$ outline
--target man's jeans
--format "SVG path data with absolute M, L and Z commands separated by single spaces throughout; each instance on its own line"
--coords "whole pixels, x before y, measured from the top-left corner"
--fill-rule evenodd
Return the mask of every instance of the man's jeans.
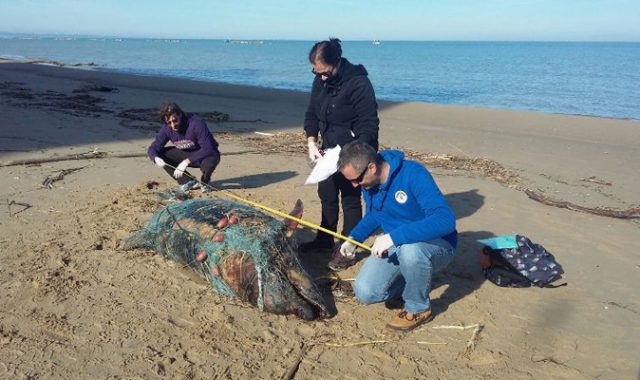
M 454 250 L 448 242 L 442 239 L 435 239 L 428 242 L 422 242 L 392 247 L 386 257 L 380 258 L 372 256 L 367 258 L 356 279 L 355 286 L 355 295 L 361 302 L 368 304 L 380 302 L 390 299 L 402 297 L 405 302 L 404 309 L 413 314 L 421 312 L 430 308 L 430 295 L 432 274 L 444 269 L 452 260 L 454 256 Z

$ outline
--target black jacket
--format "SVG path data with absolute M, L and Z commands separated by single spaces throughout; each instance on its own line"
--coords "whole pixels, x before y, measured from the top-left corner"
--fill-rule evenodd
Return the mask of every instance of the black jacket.
M 338 145 L 342 146 L 355 139 L 362 140 L 378 150 L 378 142 L 379 120 L 377 112 L 378 107 L 372 85 L 368 78 L 366 69 L 361 65 L 354 65 L 342 57 L 337 75 L 324 83 L 317 75 L 313 82 L 311 96 L 308 108 L 305 115 L 304 129 L 307 137 L 318 137 L 319 132 L 322 136 L 322 148 L 327 149 Z

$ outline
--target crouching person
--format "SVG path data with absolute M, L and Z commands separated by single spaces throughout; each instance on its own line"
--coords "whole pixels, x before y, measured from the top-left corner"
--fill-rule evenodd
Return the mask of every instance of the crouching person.
M 454 214 L 427 169 L 420 163 L 404 159 L 403 152 L 391 150 L 378 153 L 366 143 L 353 141 L 342 148 L 337 168 L 354 187 L 361 186 L 366 208 L 364 217 L 351 232 L 350 237 L 356 241 L 362 242 L 379 228 L 384 232 L 375 239 L 371 252 L 371 256 L 367 258 L 356 278 L 354 293 L 361 302 L 368 304 L 401 298 L 404 300 L 404 309 L 386 325 L 389 329 L 406 331 L 432 319 L 430 296 L 432 274 L 446 267 L 453 260 L 457 239 Z M 346 257 L 353 257 L 356 246 L 346 240 L 339 248 L 340 254 Z
M 213 173 L 220 161 L 220 155 L 217 142 L 209 130 L 204 120 L 195 115 L 184 113 L 176 103 L 165 103 L 160 106 L 159 114 L 165 125 L 158 131 L 155 139 L 148 149 L 148 156 L 158 167 L 162 168 L 177 181 L 184 192 L 201 187 L 198 182 L 184 175 L 188 167 L 200 168 L 202 174 L 199 180 L 205 185 L 202 189 L 203 193 L 212 190 L 208 185 Z M 164 147 L 168 141 L 172 142 L 172 146 Z

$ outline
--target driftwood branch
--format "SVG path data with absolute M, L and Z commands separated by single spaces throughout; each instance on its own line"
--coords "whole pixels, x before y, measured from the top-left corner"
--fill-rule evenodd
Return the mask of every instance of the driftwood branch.
M 483 329 L 483 325 L 479 324 L 477 324 L 475 328 L 471 337 L 467 343 L 464 354 L 463 355 L 468 358 L 475 347 L 480 331 Z
M 53 188 L 53 184 L 54 182 L 62 180 L 65 176 L 66 175 L 80 170 L 86 167 L 87 166 L 82 166 L 84 167 L 73 168 L 61 170 L 59 173 L 53 176 L 47 176 L 43 182 L 42 184 L 43 186 L 49 188 L 47 189 L 51 189 Z
M 32 165 L 55 162 L 77 160 L 111 158 L 126 158 L 147 157 L 147 153 L 117 153 L 117 154 L 105 152 L 94 151 L 89 152 L 53 157 L 36 158 L 30 159 L 14 160 L 0 163 L 0 167 L 27 165 Z M 251 151 L 229 152 L 221 154 L 225 156 L 249 154 L 254 153 L 259 154 L 263 154 L 266 152 L 259 150 L 255 150 Z
M 299 354 L 294 363 L 290 366 L 288 370 L 282 378 L 282 380 L 290 380 L 294 378 L 298 370 L 299 366 L 303 359 L 307 351 L 309 350 L 310 346 L 303 343 L 301 350 Z
M 13 200 L 11 200 L 6 203 L 8 211 L 10 217 L 14 216 L 32 207 L 31 205 L 27 203 L 17 202 Z M 22 207 L 23 208 L 14 213 L 12 210 L 11 206 L 13 206 L 13 205 Z
M 611 217 L 625 219 L 629 219 L 640 218 L 640 208 L 633 208 L 626 210 L 618 210 L 605 207 L 593 207 L 595 208 L 580 206 L 567 201 L 563 201 L 555 200 L 528 189 L 524 191 L 528 197 L 543 204 L 560 208 L 565 208 L 570 210 L 588 213 L 601 216 Z
M 146 157 L 147 153 L 131 153 L 113 154 L 105 152 L 100 152 L 95 150 L 88 152 L 54 157 L 50 157 L 27 159 L 8 161 L 0 164 L 0 167 L 16 166 L 23 165 L 30 165 L 54 162 L 89 159 L 110 158 L 121 158 L 142 157 Z

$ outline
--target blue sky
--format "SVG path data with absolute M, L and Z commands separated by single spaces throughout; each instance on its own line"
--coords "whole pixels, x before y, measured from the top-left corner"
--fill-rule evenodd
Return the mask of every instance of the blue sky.
M 315 40 L 336 36 L 346 40 L 541 40 L 586 41 L 640 41 L 640 0 L 403 0 L 324 0 L 320 1 L 290 0 L 238 0 L 232 1 L 190 0 L 0 0 L 0 32 L 18 33 L 90 35 L 130 37 L 241 39 L 282 39 Z

